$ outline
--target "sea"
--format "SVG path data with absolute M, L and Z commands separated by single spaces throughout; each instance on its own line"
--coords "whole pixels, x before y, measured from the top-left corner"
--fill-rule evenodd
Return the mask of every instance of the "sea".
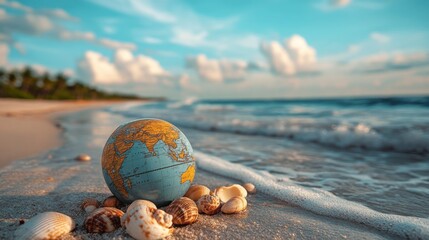
M 188 138 L 193 146 L 198 168 L 245 182 L 253 182 L 261 192 L 315 213 L 360 223 L 406 238 L 429 238 L 429 96 L 412 97 L 388 97 L 286 100 L 282 99 L 264 100 L 204 100 L 191 98 L 180 101 L 166 101 L 115 105 L 93 113 L 93 124 L 97 125 L 91 137 L 94 144 L 103 145 L 106 140 L 106 131 L 110 132 L 121 123 L 142 118 L 154 118 L 167 120 L 177 126 Z M 76 126 L 76 122 L 61 122 L 71 131 Z

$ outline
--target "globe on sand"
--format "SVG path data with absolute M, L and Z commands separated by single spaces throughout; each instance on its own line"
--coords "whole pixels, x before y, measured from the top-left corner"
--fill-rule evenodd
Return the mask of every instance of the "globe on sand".
M 101 162 L 104 179 L 111 192 L 122 202 L 129 203 L 137 199 L 144 199 L 152 201 L 158 206 L 163 206 L 184 195 L 190 186 L 194 178 L 196 169 L 195 162 L 193 155 L 193 150 L 190 143 L 184 134 L 176 127 L 170 123 L 159 119 L 141 119 L 124 124 L 120 126 L 111 134 L 104 147 Z

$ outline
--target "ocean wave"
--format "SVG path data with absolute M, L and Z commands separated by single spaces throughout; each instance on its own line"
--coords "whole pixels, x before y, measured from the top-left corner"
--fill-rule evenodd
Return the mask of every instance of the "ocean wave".
M 232 163 L 218 157 L 199 152 L 195 152 L 198 167 L 211 172 L 224 176 L 240 180 L 244 182 L 253 182 L 259 191 L 317 214 L 349 221 L 365 225 L 388 233 L 394 235 L 409 239 L 429 239 L 429 219 L 381 213 L 355 202 L 349 201 L 336 196 L 330 192 L 319 189 L 306 188 L 298 185 L 291 181 L 281 183 L 277 182 L 275 177 L 265 172 L 261 174 L 256 171 L 242 165 Z

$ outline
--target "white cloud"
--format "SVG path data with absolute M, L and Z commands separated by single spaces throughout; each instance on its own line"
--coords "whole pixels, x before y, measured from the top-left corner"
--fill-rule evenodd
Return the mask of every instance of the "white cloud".
M 143 42 L 151 44 L 158 44 L 162 43 L 162 40 L 159 39 L 154 37 L 143 37 L 142 40 Z
M 205 55 L 201 54 L 199 56 L 193 57 L 188 58 L 187 62 L 187 66 L 197 71 L 198 75 L 202 78 L 209 81 L 214 82 L 235 81 L 243 79 L 245 76 L 248 65 L 245 61 L 240 60 L 220 59 L 222 60 L 212 59 L 208 59 Z
M 98 84 L 123 84 L 129 82 L 159 83 L 166 84 L 169 79 L 169 73 L 164 70 L 158 61 L 147 56 L 141 55 L 134 56 L 128 49 L 120 49 L 116 51 L 113 61 L 99 53 L 90 51 L 86 52 L 82 59 L 79 62 L 77 68 L 77 72 L 79 76 L 92 82 Z
M 316 61 L 316 53 L 315 49 L 309 46 L 304 38 L 298 35 L 293 35 L 293 36 L 286 40 L 285 42 L 286 48 L 290 54 L 296 65 L 301 66 L 303 66 L 317 62 Z
M 350 67 L 353 71 L 361 73 L 379 73 L 396 71 L 410 69 L 429 65 L 429 54 L 420 52 L 412 52 L 408 53 L 385 53 L 377 54 L 365 57 L 350 63 Z
M 350 4 L 351 2 L 351 0 L 331 0 L 331 5 L 335 7 L 344 7 Z
M 15 33 L 19 33 L 36 36 L 45 36 L 68 41 L 80 40 L 89 42 L 113 49 L 124 48 L 131 49 L 135 49 L 136 45 L 132 43 L 122 42 L 109 39 L 97 39 L 94 33 L 90 32 L 71 31 L 59 24 L 58 19 L 70 21 L 75 21 L 76 19 L 63 10 L 61 9 L 34 10 L 18 3 L 3 1 L 1 4 L 18 9 L 25 10 L 23 14 L 18 14 L 10 15 L 4 10 L 0 8 L 0 40 L 11 44 L 15 44 L 15 41 L 13 37 Z
M 5 44 L 0 44 L 0 65 L 4 66 L 5 65 L 8 63 L 8 59 L 9 47 Z
M 269 43 L 262 43 L 261 48 L 261 49 L 263 53 L 266 57 L 271 67 L 272 71 L 283 75 L 291 75 L 295 74 L 296 70 L 295 66 L 291 59 L 289 55 L 286 51 L 281 44 L 275 41 L 273 41 Z
M 383 44 L 388 43 L 390 41 L 390 37 L 386 35 L 376 32 L 370 34 L 370 38 L 378 43 Z

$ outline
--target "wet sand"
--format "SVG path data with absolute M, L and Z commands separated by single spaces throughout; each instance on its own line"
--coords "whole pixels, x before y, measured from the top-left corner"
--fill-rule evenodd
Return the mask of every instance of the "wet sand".
M 121 121 L 121 119 L 111 119 L 101 111 L 93 110 L 84 110 L 54 118 L 59 125 L 67 124 L 69 131 L 64 134 L 64 146 L 48 152 L 22 161 L 16 161 L 0 170 L 0 204 L 5 207 L 0 213 L 0 239 L 12 239 L 13 233 L 19 225 L 21 219 L 28 219 L 41 212 L 50 211 L 56 211 L 64 213 L 72 217 L 78 225 L 75 231 L 65 236 L 64 239 L 132 239 L 122 228 L 110 233 L 100 234 L 90 234 L 85 231 L 83 224 L 86 214 L 80 208 L 80 204 L 83 199 L 89 197 L 94 197 L 101 201 L 111 195 L 103 179 L 99 162 L 102 146 L 113 129 L 109 125 L 104 126 L 102 121 Z M 199 220 L 194 224 L 182 227 L 177 227 L 174 234 L 168 239 L 392 239 L 393 237 L 361 225 L 314 214 L 264 194 L 258 193 L 248 196 L 248 208 L 241 213 L 232 215 L 219 214 L 212 216 L 200 215 Z M 240 183 L 236 180 L 226 178 L 198 169 L 194 183 L 206 185 L 212 189 L 218 186 L 235 183 Z M 87 153 L 94 158 L 89 162 L 80 162 L 73 159 L 79 153 Z
M 34 156 L 50 149 L 61 146 L 62 140 L 60 135 L 61 129 L 55 124 L 53 119 L 59 114 L 78 110 L 109 105 L 116 103 L 118 101 L 60 101 L 30 100 L 0 99 L 0 152 L 2 153 L 0 157 L 0 168 L 5 166 L 16 159 L 21 159 Z

